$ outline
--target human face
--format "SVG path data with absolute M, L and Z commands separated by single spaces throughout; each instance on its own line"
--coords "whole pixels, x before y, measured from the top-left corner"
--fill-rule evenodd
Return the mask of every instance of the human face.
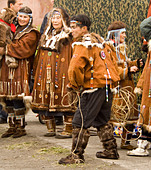
M 125 32 L 121 32 L 120 35 L 120 43 L 124 43 L 125 42 L 126 34 Z
M 54 4 L 54 0 L 51 0 L 52 7 Z
M 50 21 L 52 21 L 52 25 L 56 30 L 62 28 L 63 25 L 62 22 L 61 16 L 59 14 L 55 14 L 52 16 L 52 20 Z
M 23 1 L 21 0 L 16 0 L 15 4 L 10 3 L 12 4 L 10 4 L 10 8 L 16 12 L 17 13 L 23 6 Z
M 24 14 L 19 14 L 18 17 L 18 22 L 20 26 L 24 26 L 28 24 L 30 19 L 30 17 L 28 15 Z
M 73 38 L 77 39 L 78 38 L 82 36 L 83 34 L 83 26 L 81 29 L 76 23 L 72 23 L 71 21 L 70 26 Z

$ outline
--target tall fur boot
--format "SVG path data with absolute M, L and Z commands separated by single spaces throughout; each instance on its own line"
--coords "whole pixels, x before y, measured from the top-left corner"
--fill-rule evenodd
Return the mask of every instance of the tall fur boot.
M 64 128 L 62 132 L 57 134 L 56 137 L 57 138 L 62 139 L 67 138 L 71 138 L 72 136 L 72 124 L 73 116 L 66 116 L 68 115 L 64 116 Z
M 7 131 L 3 134 L 2 135 L 2 136 L 0 137 L 5 138 L 9 137 L 15 133 L 17 128 L 16 127 L 16 119 L 15 114 L 13 108 L 14 107 L 6 107 L 6 109 L 8 113 L 8 121 L 9 127 Z
M 99 128 L 97 133 L 100 139 L 100 140 L 103 144 L 103 146 L 105 150 L 103 152 L 101 151 L 96 153 L 96 157 L 99 158 L 114 159 L 118 159 L 119 157 L 119 153 L 118 155 L 117 148 L 116 139 L 114 137 L 113 132 L 113 128 L 112 124 L 107 123 L 106 125 L 102 126 Z
M 44 116 L 44 118 L 47 128 L 48 132 L 43 136 L 48 137 L 52 137 L 56 135 L 56 127 L 55 120 L 54 116 L 48 117 L 49 116 Z
M 72 151 L 71 149 L 72 153 L 71 154 L 64 158 L 62 158 L 59 160 L 59 164 L 73 164 L 84 163 L 85 159 L 84 161 L 84 151 L 88 143 L 88 142 L 90 135 L 89 131 L 86 129 L 81 130 L 80 128 L 74 128 L 72 134 L 73 141 L 72 142 Z
M 26 135 L 25 126 L 25 110 L 26 109 L 23 108 L 15 110 L 16 118 L 16 126 L 17 130 L 16 131 L 13 135 L 12 137 L 14 138 L 18 138 Z

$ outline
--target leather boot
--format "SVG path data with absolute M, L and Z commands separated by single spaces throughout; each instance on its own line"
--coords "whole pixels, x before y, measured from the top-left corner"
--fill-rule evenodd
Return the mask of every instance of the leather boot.
M 45 121 L 47 128 L 48 132 L 43 136 L 48 137 L 52 137 L 56 135 L 56 127 L 55 120 L 54 116 L 48 117 L 44 116 Z
M 103 152 L 101 151 L 96 153 L 96 157 L 98 158 L 113 159 L 118 159 L 119 157 L 119 153 L 118 155 L 117 148 L 116 139 L 114 137 L 113 132 L 113 128 L 112 124 L 109 124 L 109 123 L 99 128 L 97 133 L 100 139 L 100 140 L 103 144 L 103 146 L 105 150 Z
M 6 107 L 6 109 L 8 113 L 8 121 L 9 127 L 7 131 L 3 134 L 2 134 L 1 138 L 5 138 L 9 137 L 15 133 L 16 131 L 16 124 L 15 126 L 16 122 L 16 119 L 14 111 L 12 107 Z
M 71 154 L 64 158 L 62 158 L 59 160 L 59 164 L 73 164 L 84 163 L 85 159 L 84 161 L 84 151 L 88 143 L 88 142 L 90 135 L 89 131 L 86 129 L 81 130 L 80 128 L 74 128 L 72 134 L 73 141 L 72 142 L 72 151 L 71 149 L 72 153 Z
M 121 149 L 125 149 L 130 150 L 135 149 L 135 147 L 131 145 L 129 140 L 131 140 L 132 136 L 133 135 L 129 133 L 129 135 L 126 130 L 127 129 L 129 131 L 133 131 L 134 126 L 130 124 L 128 126 L 127 124 L 125 128 L 123 128 L 123 130 L 121 142 Z
M 13 135 L 12 137 L 14 138 L 18 138 L 26 135 L 25 126 L 25 109 L 24 108 L 22 109 L 15 110 L 16 118 L 16 126 L 17 130 L 16 131 Z
M 72 138 L 72 124 L 73 116 L 64 116 L 64 128 L 62 132 L 57 134 L 56 137 L 57 138 L 59 139 Z

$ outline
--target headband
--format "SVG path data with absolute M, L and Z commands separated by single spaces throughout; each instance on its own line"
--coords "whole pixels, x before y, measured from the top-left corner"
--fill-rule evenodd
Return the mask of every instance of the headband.
M 74 23 L 78 25 L 82 25 L 82 22 L 74 20 L 71 20 L 70 23 Z
M 59 11 L 53 11 L 52 16 L 55 15 L 61 15 Z
M 31 18 L 32 16 L 31 12 L 30 14 L 23 12 L 18 12 L 17 15 L 21 14 L 30 16 Z
M 108 31 L 108 33 L 117 32 L 126 32 L 126 29 L 124 28 L 120 28 L 122 29 L 119 29 Z

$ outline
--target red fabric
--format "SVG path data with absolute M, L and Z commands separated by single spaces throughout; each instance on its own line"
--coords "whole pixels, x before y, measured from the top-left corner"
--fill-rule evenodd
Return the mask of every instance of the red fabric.
M 9 24 L 1 19 L 0 18 L 0 22 L 4 22 L 5 23 L 11 27 L 11 31 L 14 33 L 16 30 L 16 26 L 13 24 Z

